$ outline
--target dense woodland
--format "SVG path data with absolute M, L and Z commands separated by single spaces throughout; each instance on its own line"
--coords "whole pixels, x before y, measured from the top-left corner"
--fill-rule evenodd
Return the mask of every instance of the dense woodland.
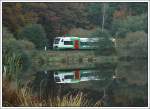
M 132 2 L 126 3 L 119 3 L 115 2 L 117 3 L 3 3 L 3 10 L 2 8 L 3 15 L 3 19 L 2 17 L 3 23 L 3 31 L 5 31 L 5 29 L 11 33 L 16 40 L 26 40 L 30 41 L 38 48 L 42 48 L 45 44 L 52 45 L 53 38 L 70 32 L 75 35 L 79 35 L 81 38 L 84 34 L 87 35 L 91 35 L 89 34 L 98 28 L 102 28 L 107 31 L 110 35 L 112 37 L 117 37 L 122 38 L 126 36 L 128 32 L 134 32 L 141 31 L 144 33 L 142 34 L 147 34 L 147 3 L 130 3 Z M 7 35 L 3 34 L 3 38 L 6 38 Z M 70 30 L 74 30 L 73 32 Z
M 26 72 L 28 68 L 32 66 L 33 57 L 37 57 L 41 59 L 43 65 L 44 61 L 51 57 L 48 56 L 46 51 L 43 50 L 46 45 L 49 49 L 47 50 L 50 51 L 52 46 L 54 37 L 59 37 L 65 34 L 71 34 L 75 36 L 84 37 L 102 37 L 107 40 L 105 40 L 99 43 L 99 49 L 95 54 L 99 56 L 114 55 L 120 58 L 123 57 L 138 58 L 147 59 L 148 49 L 148 3 L 144 2 L 117 2 L 93 3 L 83 2 L 77 3 L 69 2 L 50 2 L 46 3 L 42 2 L 38 3 L 33 2 L 2 2 L 2 24 L 3 62 L 3 66 L 7 66 L 7 73 L 9 79 L 16 80 L 16 75 L 21 72 Z M 124 87 L 126 88 L 125 84 L 121 90 L 123 95 L 119 95 L 117 91 L 118 97 L 116 101 L 118 100 L 118 106 L 128 106 L 125 104 L 129 104 L 129 106 L 135 106 L 135 104 L 141 103 L 140 107 L 144 105 L 148 102 L 146 102 L 146 97 L 143 91 L 139 92 L 139 96 L 134 96 L 127 98 L 122 99 L 122 96 L 125 97 L 124 92 Z M 115 44 L 111 44 L 107 39 L 111 37 L 116 39 Z M 131 99 L 132 97 L 138 100 L 134 103 Z M 141 92 L 145 98 L 141 98 Z M 124 65 L 120 71 L 125 68 Z M 144 83 L 145 87 L 148 84 Z M 114 99 L 112 95 L 112 102 Z M 3 67 L 3 73 L 5 70 Z M 136 84 L 135 87 L 139 87 Z M 137 73 L 135 73 L 134 78 Z M 140 77 L 140 74 L 137 76 Z M 126 68 L 124 71 L 126 72 Z
M 148 19 L 147 15 L 148 9 L 148 4 L 145 2 L 138 3 L 134 2 L 135 3 L 129 2 L 117 3 L 72 3 L 74 2 L 66 3 L 57 3 L 53 2 L 45 3 L 35 3 L 19 2 L 7 3 L 3 2 L 2 12 L 3 18 L 2 16 L 3 36 L 3 54 L 11 55 L 13 54 L 22 55 L 22 60 L 30 60 L 29 58 L 31 57 L 29 52 L 35 50 L 44 50 L 45 45 L 46 46 L 51 49 L 53 42 L 53 38 L 64 35 L 64 33 L 70 34 L 81 37 L 103 37 L 106 39 L 110 37 L 114 37 L 116 39 L 115 46 L 111 44 L 108 40 L 103 41 L 99 43 L 99 50 L 98 55 L 109 55 L 115 52 L 118 56 L 143 57 L 147 57 L 147 47 Z M 2 58 L 7 60 L 6 55 Z M 108 48 L 114 48 L 112 49 L 105 50 Z M 109 51 L 109 53 L 105 53 L 105 51 Z

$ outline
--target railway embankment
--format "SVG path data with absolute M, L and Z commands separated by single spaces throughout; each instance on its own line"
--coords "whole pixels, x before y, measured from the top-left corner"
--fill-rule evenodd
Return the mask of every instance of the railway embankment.
M 66 68 L 70 69 L 81 68 L 79 69 L 86 68 L 94 68 L 96 64 L 101 63 L 112 63 L 117 62 L 117 57 L 115 56 L 99 56 L 95 55 L 94 51 L 85 51 L 73 50 L 69 50 L 67 51 L 41 51 L 37 53 L 36 54 L 33 58 L 33 62 L 34 66 L 35 66 L 42 69 L 52 69 L 57 70 L 57 68 L 61 69 L 65 69 Z

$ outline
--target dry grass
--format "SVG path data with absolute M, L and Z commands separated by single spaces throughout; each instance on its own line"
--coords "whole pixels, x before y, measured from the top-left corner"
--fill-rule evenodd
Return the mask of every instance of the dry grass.
M 85 95 L 81 92 L 77 93 L 78 94 L 72 95 L 68 94 L 62 97 L 62 98 L 58 96 L 54 98 L 50 98 L 47 100 L 46 100 L 41 97 L 32 96 L 31 89 L 26 87 L 18 89 L 12 87 L 12 83 L 9 81 L 4 80 L 3 83 L 3 94 L 2 92 L 3 98 L 3 106 L 8 106 L 12 107 L 16 106 L 33 107 L 73 107 L 90 106 L 101 106 L 101 101 L 95 102 L 97 103 L 92 103 L 90 100 L 86 99 Z

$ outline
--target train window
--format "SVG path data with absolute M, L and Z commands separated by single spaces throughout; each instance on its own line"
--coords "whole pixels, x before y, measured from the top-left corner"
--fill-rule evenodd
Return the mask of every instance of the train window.
M 91 73 L 85 73 L 81 74 L 81 77 L 88 77 L 94 75 Z
M 61 42 L 65 41 L 63 40 L 62 38 Z
M 89 42 L 80 42 L 81 46 L 88 45 L 89 45 Z
M 73 41 L 64 41 L 64 45 L 73 45 Z
M 56 38 L 54 42 L 56 44 L 58 44 L 60 40 L 60 38 Z
M 100 43 L 96 42 L 90 42 L 90 45 L 92 46 L 96 46 Z
M 63 77 L 66 79 L 74 79 L 74 75 L 67 75 Z

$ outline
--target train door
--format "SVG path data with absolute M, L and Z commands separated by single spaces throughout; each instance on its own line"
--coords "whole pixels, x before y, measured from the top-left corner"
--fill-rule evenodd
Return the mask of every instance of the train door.
M 75 71 L 75 78 L 76 80 L 80 80 L 80 70 L 78 69 L 76 70 Z
M 74 47 L 75 49 L 79 49 L 79 40 L 74 40 Z

